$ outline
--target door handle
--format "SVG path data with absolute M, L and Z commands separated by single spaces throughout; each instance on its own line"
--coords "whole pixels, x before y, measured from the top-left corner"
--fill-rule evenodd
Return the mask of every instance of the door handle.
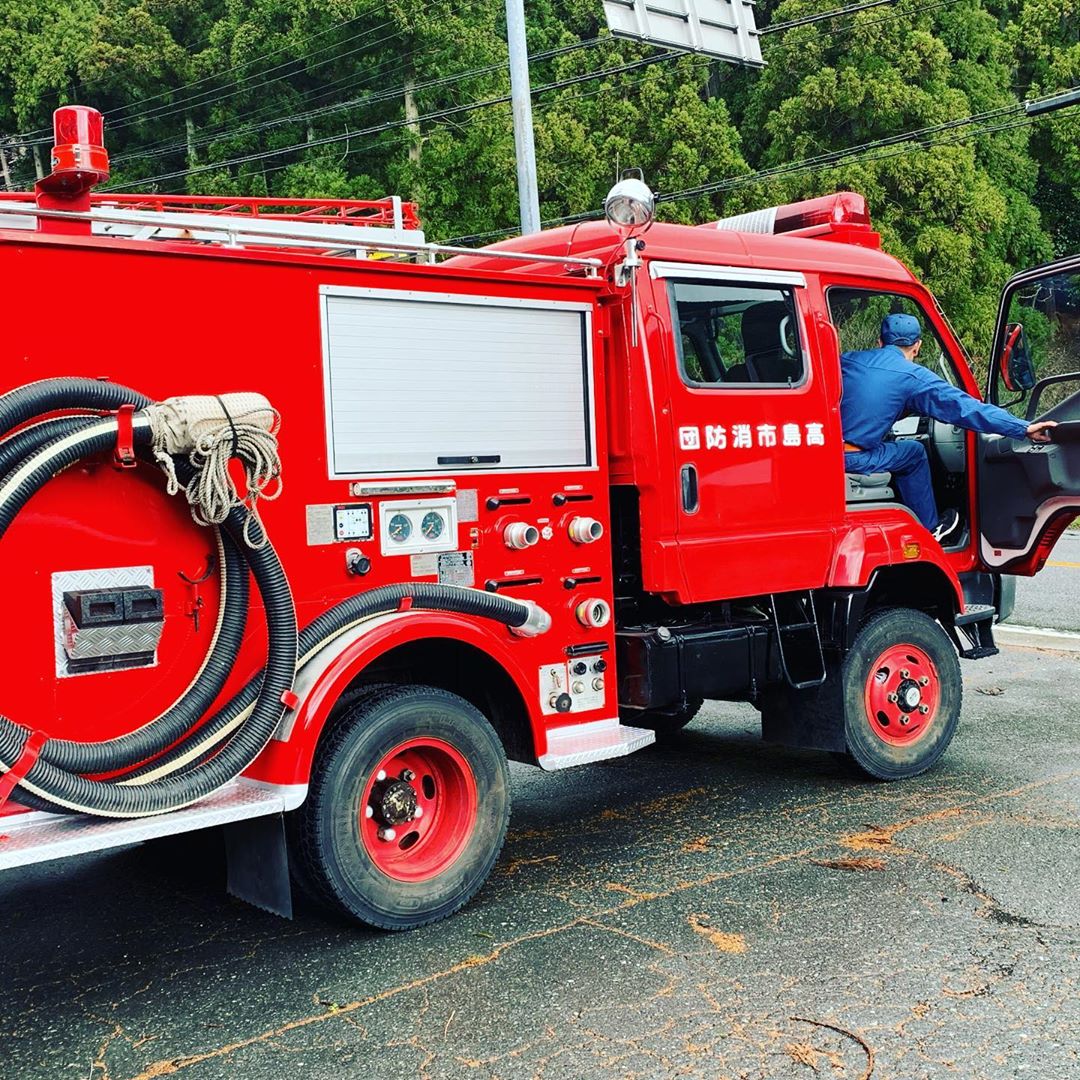
M 699 496 L 697 470 L 693 464 L 687 464 L 682 466 L 680 473 L 680 478 L 682 509 L 687 513 L 695 513 L 699 507 Z

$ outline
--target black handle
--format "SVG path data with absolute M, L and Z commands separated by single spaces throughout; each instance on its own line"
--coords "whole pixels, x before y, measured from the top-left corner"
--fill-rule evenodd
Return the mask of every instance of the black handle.
M 1080 441 L 1080 421 L 1076 420 L 1059 421 L 1055 427 L 1046 429 L 1052 443 L 1068 443 Z
M 680 474 L 681 482 L 681 488 L 682 507 L 685 513 L 695 513 L 699 506 L 698 481 L 696 468 L 691 464 L 683 465 Z

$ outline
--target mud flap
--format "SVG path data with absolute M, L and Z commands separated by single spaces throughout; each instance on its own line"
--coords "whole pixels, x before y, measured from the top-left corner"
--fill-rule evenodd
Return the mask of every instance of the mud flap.
M 229 823 L 224 828 L 227 862 L 227 887 L 230 894 L 248 903 L 274 914 L 291 919 L 293 915 L 292 893 L 289 874 L 283 815 L 275 814 Z
M 834 678 L 819 686 L 799 692 L 785 685 L 767 687 L 762 702 L 762 737 L 764 741 L 799 748 L 843 753 L 847 750 L 843 704 L 834 688 L 839 680 Z

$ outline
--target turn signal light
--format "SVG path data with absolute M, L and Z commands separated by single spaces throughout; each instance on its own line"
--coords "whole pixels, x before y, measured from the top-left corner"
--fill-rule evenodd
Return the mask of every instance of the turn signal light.
M 909 538 L 904 538 L 902 542 L 902 554 L 905 559 L 918 559 L 921 555 L 921 546 L 919 542 Z

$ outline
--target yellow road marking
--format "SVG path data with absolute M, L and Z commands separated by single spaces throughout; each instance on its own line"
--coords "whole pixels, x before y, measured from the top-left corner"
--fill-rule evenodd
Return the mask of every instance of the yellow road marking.
M 1080 562 L 1056 561 L 1051 560 L 1044 565 L 1051 567 L 1076 568 L 1080 569 Z

